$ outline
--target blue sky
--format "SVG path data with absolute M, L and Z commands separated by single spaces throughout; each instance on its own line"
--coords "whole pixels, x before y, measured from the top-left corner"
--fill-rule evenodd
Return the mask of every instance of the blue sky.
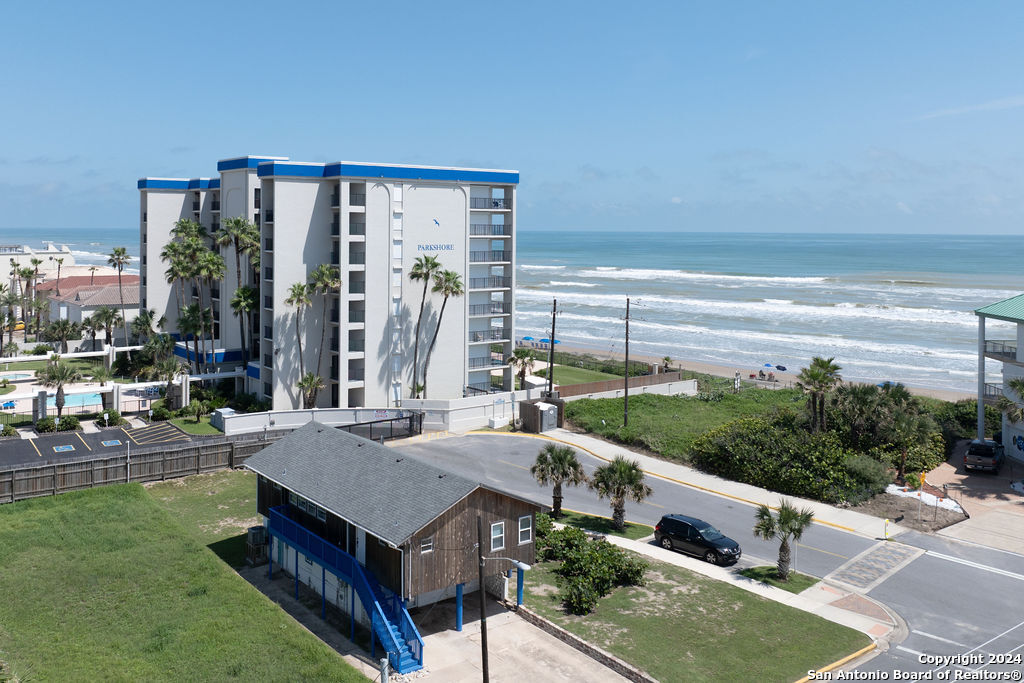
M 247 154 L 281 155 L 304 161 L 350 160 L 514 168 L 521 172 L 519 225 L 523 229 L 986 233 L 1018 232 L 1024 215 L 1024 47 L 1019 38 L 1024 3 L 921 2 L 426 3 L 422 2 L 15 3 L 5 8 L 0 40 L 3 143 L 0 147 L 0 228 L 131 227 L 137 224 L 138 176 L 214 176 L 217 159 Z

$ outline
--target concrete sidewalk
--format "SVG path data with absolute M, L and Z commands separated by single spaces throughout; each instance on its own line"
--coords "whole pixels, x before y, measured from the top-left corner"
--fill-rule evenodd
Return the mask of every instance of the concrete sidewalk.
M 591 436 L 557 428 L 546 433 L 540 438 L 550 438 L 569 444 L 605 460 L 610 460 L 619 455 L 638 461 L 645 473 L 711 493 L 755 505 L 762 503 L 775 508 L 783 497 L 792 500 L 800 507 L 808 507 L 814 511 L 815 522 L 835 527 L 870 538 L 885 539 L 885 523 L 882 519 L 852 510 L 835 507 L 822 502 L 787 496 L 742 483 L 736 482 L 700 472 L 690 467 L 637 453 L 628 449 Z M 888 528 L 889 538 L 906 530 L 890 522 Z

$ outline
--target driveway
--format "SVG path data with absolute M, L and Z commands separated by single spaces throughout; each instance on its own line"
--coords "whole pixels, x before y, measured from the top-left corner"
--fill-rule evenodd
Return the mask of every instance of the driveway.
M 928 484 L 941 488 L 946 485 L 951 498 L 958 501 L 969 515 L 969 519 L 939 531 L 938 535 L 1014 552 L 1024 555 L 1024 496 L 1011 488 L 1011 482 L 1024 479 L 1024 464 L 1008 457 L 999 474 L 984 472 L 966 471 L 963 466 L 963 456 L 969 442 L 965 440 L 959 443 L 948 461 L 930 472 L 927 476 Z

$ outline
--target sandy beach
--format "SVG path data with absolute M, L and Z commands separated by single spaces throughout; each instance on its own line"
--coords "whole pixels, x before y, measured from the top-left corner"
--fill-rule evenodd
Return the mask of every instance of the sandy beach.
M 732 379 L 738 370 L 742 379 L 747 380 L 751 374 L 757 375 L 760 370 L 765 369 L 766 375 L 769 369 L 760 367 L 719 365 L 671 357 L 671 370 L 683 369 Z M 976 398 L 974 394 L 949 390 L 906 385 L 908 390 L 916 395 L 951 401 Z M 555 350 L 562 352 L 592 355 L 599 358 L 613 357 L 622 360 L 625 354 L 576 345 L 559 344 Z M 793 386 L 801 368 L 787 368 L 787 372 L 774 371 L 777 384 L 787 388 Z M 630 353 L 631 360 L 640 360 L 654 364 L 663 364 L 663 357 Z M 546 351 L 537 349 L 539 355 L 546 359 Z

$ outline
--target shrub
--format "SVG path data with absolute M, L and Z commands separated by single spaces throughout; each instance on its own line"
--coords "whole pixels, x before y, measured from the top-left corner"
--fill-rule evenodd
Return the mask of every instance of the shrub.
M 892 482 L 892 475 L 885 464 L 866 454 L 859 454 L 848 457 L 844 463 L 844 467 L 848 473 L 859 486 L 859 490 L 852 491 L 848 497 L 849 501 L 855 503 L 864 501 L 881 492 Z
M 107 421 L 104 423 L 103 413 L 99 414 L 96 420 L 96 423 L 98 427 L 109 426 L 113 427 L 128 423 L 127 422 L 116 409 L 110 409 L 105 411 L 104 411 L 107 415 Z
M 544 543 L 537 548 L 538 557 L 543 561 L 563 561 L 570 553 L 588 543 L 588 539 L 584 531 L 576 527 L 567 526 L 548 533 Z
M 57 431 L 74 431 L 79 429 L 80 425 L 79 419 L 77 417 L 70 415 L 64 415 L 59 420 L 56 427 Z
M 607 595 L 615 586 L 644 585 L 644 577 L 648 564 L 638 557 L 628 555 L 621 549 L 603 540 L 599 541 L 586 541 L 582 544 L 567 549 L 562 564 L 557 571 L 562 590 L 560 595 L 567 610 L 575 614 L 586 614 L 595 608 L 600 597 Z
M 550 516 L 544 513 L 537 513 L 535 523 L 535 535 L 536 545 L 539 547 L 544 545 L 548 537 L 554 528 L 552 520 Z
M 40 433 L 48 433 L 56 431 L 56 425 L 55 420 L 51 417 L 44 417 L 36 422 L 35 427 L 36 431 Z
M 8 437 L 17 436 L 18 432 L 13 426 L 9 424 L 5 424 L 0 432 L 0 437 Z
M 29 355 L 49 355 L 53 353 L 53 347 L 49 344 L 38 344 L 29 351 Z
M 165 405 L 161 404 L 153 408 L 152 420 L 157 421 L 164 421 L 169 420 L 172 416 L 171 412 Z
M 19 345 L 15 342 L 11 342 L 3 346 L 2 352 L 4 356 L 9 357 L 13 357 L 19 355 L 20 349 Z

